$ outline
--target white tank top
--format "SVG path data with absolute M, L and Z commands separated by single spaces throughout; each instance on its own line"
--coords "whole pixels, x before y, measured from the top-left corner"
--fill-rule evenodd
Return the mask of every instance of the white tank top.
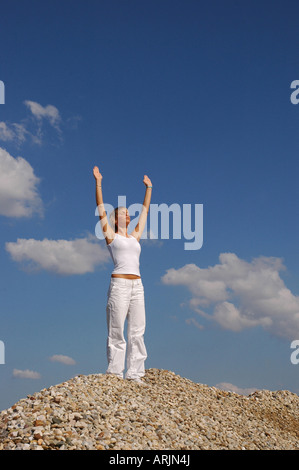
M 130 234 L 130 238 L 115 233 L 115 238 L 110 244 L 106 244 L 112 258 L 114 265 L 114 269 L 111 274 L 132 274 L 140 276 L 139 264 L 139 260 L 141 251 L 141 246 L 137 239 Z

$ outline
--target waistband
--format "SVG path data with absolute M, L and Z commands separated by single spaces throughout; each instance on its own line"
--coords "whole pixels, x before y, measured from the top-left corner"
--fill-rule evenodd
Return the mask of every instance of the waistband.
M 121 284 L 129 286 L 136 285 L 142 285 L 142 280 L 141 278 L 129 279 L 125 278 L 121 278 L 111 277 L 110 280 L 110 284 L 114 283 Z

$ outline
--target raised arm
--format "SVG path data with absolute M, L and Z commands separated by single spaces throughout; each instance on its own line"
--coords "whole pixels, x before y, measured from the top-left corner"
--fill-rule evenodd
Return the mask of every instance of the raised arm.
M 109 224 L 104 206 L 102 192 L 102 179 L 103 179 L 102 175 L 99 171 L 99 169 L 96 165 L 93 169 L 93 174 L 95 178 L 96 184 L 96 202 L 98 209 L 101 226 L 107 244 L 111 243 L 115 236 L 115 232 L 114 231 Z
M 144 199 L 141 212 L 139 218 L 138 222 L 135 228 L 131 234 L 133 236 L 139 241 L 144 230 L 148 213 L 150 205 L 152 190 L 152 185 L 151 181 L 148 177 L 147 175 L 144 175 L 143 183 L 145 184 L 146 188 L 145 196 Z

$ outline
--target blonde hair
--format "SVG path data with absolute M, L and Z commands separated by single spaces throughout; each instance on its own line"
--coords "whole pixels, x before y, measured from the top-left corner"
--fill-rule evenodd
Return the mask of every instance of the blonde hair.
M 121 209 L 126 209 L 127 211 L 127 208 L 123 206 L 118 206 L 120 207 L 116 207 L 111 213 L 109 217 L 110 224 L 114 231 L 116 230 L 116 224 L 115 224 L 118 212 Z

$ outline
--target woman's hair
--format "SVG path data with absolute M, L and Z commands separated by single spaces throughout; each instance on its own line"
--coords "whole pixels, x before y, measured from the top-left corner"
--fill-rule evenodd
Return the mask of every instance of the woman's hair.
M 115 223 L 117 219 L 118 210 L 123 209 L 127 209 L 127 208 L 123 206 L 118 206 L 120 207 L 116 207 L 111 213 L 109 217 L 110 224 L 114 231 L 116 230 L 116 225 Z

